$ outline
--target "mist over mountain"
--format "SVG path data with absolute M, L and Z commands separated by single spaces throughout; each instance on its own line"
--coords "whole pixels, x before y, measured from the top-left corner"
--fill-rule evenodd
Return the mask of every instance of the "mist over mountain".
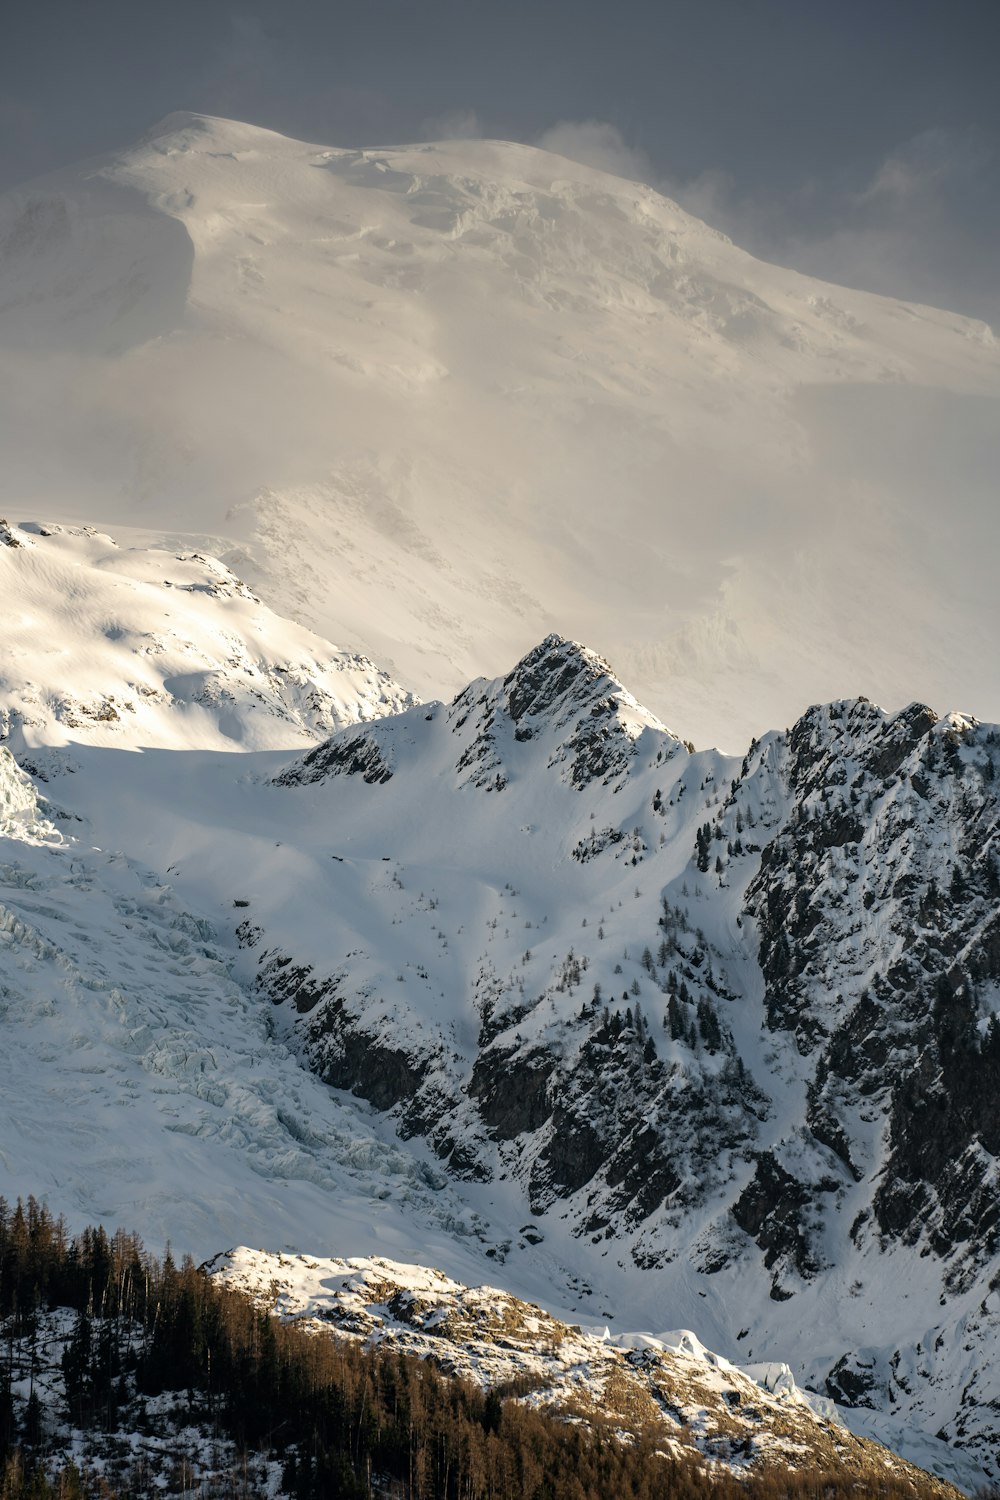
M 136 146 L 41 179 L 0 198 L 0 364 L 8 393 L 1 419 L 10 510 L 166 536 L 195 533 L 282 613 L 376 659 L 424 696 L 498 670 L 554 628 L 610 654 L 643 700 L 699 743 L 733 748 L 814 701 L 863 692 L 895 708 L 918 696 L 1000 716 L 992 584 L 1000 360 L 991 330 L 965 318 L 824 284 L 754 259 L 653 190 L 531 147 L 471 140 L 371 151 L 309 146 L 248 125 L 185 114 L 169 117 Z

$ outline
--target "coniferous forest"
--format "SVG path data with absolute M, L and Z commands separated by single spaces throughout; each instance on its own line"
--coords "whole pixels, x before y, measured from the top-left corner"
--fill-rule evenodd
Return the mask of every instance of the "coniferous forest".
M 0 1198 L 0 1500 L 140 1497 L 163 1493 L 239 1497 L 266 1494 L 250 1455 L 280 1469 L 280 1492 L 294 1500 L 383 1496 L 398 1500 L 706 1500 L 771 1500 L 838 1500 L 842 1496 L 878 1495 L 887 1500 L 920 1500 L 921 1490 L 902 1480 L 859 1486 L 855 1475 L 761 1473 L 741 1480 L 691 1460 L 672 1460 L 657 1451 L 652 1435 L 629 1445 L 597 1427 L 571 1423 L 517 1402 L 514 1390 L 484 1391 L 399 1352 L 366 1352 L 356 1343 L 283 1324 L 244 1295 L 215 1282 L 189 1259 L 153 1258 L 135 1235 L 90 1228 L 72 1238 L 63 1223 L 32 1199 L 12 1206 Z M 173 1469 L 153 1471 L 140 1446 L 121 1444 L 130 1461 L 88 1463 L 78 1457 L 80 1435 L 90 1443 L 137 1433 L 156 1437 L 158 1424 L 175 1432 Z M 180 1429 L 229 1456 L 208 1482 L 198 1478 L 190 1461 L 177 1455 Z M 51 1365 L 54 1328 L 58 1328 L 61 1410 L 53 1411 L 42 1393 L 47 1358 Z M 77 1445 L 65 1443 L 67 1427 L 77 1435 Z

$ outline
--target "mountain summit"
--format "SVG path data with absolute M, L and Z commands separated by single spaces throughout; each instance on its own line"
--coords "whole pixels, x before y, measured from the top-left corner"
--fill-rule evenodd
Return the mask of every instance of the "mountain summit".
M 681 744 L 614 678 L 607 663 L 585 647 L 554 634 L 529 653 L 501 680 L 478 679 L 461 692 L 447 710 L 438 704 L 417 708 L 401 719 L 384 718 L 361 730 L 336 735 L 281 772 L 275 784 L 289 786 L 321 781 L 331 775 L 361 773 L 366 783 L 387 783 L 398 769 L 400 747 L 411 744 L 418 756 L 430 753 L 445 764 L 439 774 L 453 776 L 457 785 L 469 784 L 489 790 L 504 790 L 511 778 L 526 781 L 541 767 L 558 770 L 560 779 L 580 791 L 594 781 L 620 789 L 638 752 L 641 739 L 657 745 L 657 761 L 669 758 Z

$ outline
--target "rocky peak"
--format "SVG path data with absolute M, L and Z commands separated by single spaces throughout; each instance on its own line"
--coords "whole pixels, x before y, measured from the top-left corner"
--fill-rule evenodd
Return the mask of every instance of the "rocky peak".
M 547 767 L 563 766 L 563 775 L 578 791 L 593 782 L 620 785 L 642 733 L 648 730 L 660 738 L 661 759 L 680 748 L 680 742 L 621 685 L 604 659 L 580 644 L 551 633 L 501 680 L 474 682 L 456 698 L 449 713 L 454 733 L 463 732 L 466 743 L 458 763 L 460 772 L 470 772 L 475 784 L 501 790 L 529 753 L 518 749 L 533 741 L 543 748 Z
M 576 642 L 552 633 L 522 659 L 503 680 L 509 715 L 517 725 L 524 719 L 543 718 L 558 724 L 568 716 L 584 707 L 602 709 L 613 704 L 616 698 L 626 699 L 634 706 L 635 701 L 614 677 L 609 665 L 595 653 Z
M 778 1174 L 762 1160 L 736 1211 L 737 1222 L 767 1250 L 797 1275 L 810 1277 L 822 1263 L 820 1224 L 833 1219 L 842 1195 L 865 1183 L 870 1196 L 849 1230 L 854 1244 L 903 1242 L 939 1256 L 946 1295 L 970 1286 L 1000 1242 L 994 1183 L 1000 1138 L 995 1102 L 1000 1054 L 1000 1030 L 994 1018 L 1000 975 L 1000 808 L 997 796 L 997 732 L 958 714 L 941 719 L 921 703 L 889 716 L 861 701 L 810 709 L 788 733 L 782 770 L 785 813 L 746 887 L 744 913 L 757 925 L 767 1027 L 792 1037 L 798 1053 L 811 1059 L 806 1120 L 814 1146 L 804 1154 L 786 1142 L 791 1169 Z
M 914 702 L 886 721 L 878 744 L 873 747 L 867 761 L 868 768 L 877 776 L 886 777 L 896 772 L 902 763 L 916 748 L 922 739 L 929 734 L 938 721 L 938 715 L 926 705 Z
M 0 545 L 13 549 L 21 547 L 23 543 L 17 535 L 15 530 L 5 518 L 0 518 Z
M 811 706 L 788 732 L 789 780 L 793 791 L 807 793 L 828 780 L 834 769 L 839 776 L 848 762 L 855 761 L 859 767 L 884 780 L 892 775 L 939 721 L 937 714 L 925 704 L 915 702 L 894 714 L 888 714 L 864 697 Z

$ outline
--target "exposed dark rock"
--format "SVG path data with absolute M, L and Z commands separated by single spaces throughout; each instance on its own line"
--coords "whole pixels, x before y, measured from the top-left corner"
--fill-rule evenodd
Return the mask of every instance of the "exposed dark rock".
M 836 1402 L 849 1407 L 877 1408 L 881 1403 L 878 1398 L 879 1384 L 875 1363 L 852 1352 L 844 1354 L 826 1377 L 825 1385 L 827 1394 Z
M 880 742 L 870 755 L 868 762 L 870 770 L 878 777 L 884 780 L 896 772 L 921 739 L 929 733 L 938 720 L 938 716 L 926 705 L 913 703 L 890 720 Z
M 812 1203 L 813 1191 L 787 1171 L 769 1151 L 757 1155 L 754 1175 L 733 1206 L 732 1215 L 738 1225 L 755 1240 L 764 1253 L 764 1266 L 770 1270 L 779 1262 L 792 1267 L 803 1277 L 814 1276 L 820 1265 L 805 1225 L 805 1210 Z
M 344 1011 L 335 1005 L 327 1005 L 310 1028 L 309 1039 L 318 1063 L 317 1071 L 331 1086 L 349 1091 L 365 1099 L 379 1109 L 387 1110 L 412 1099 L 419 1089 L 427 1071 L 427 1063 L 421 1059 L 414 1059 L 403 1050 L 386 1044 L 376 1037 L 354 1029 Z
M 542 1150 L 540 1163 L 534 1175 L 534 1193 L 536 1197 L 547 1190 L 555 1197 L 568 1196 L 591 1181 L 605 1163 L 607 1154 L 607 1144 L 595 1120 L 588 1117 L 585 1111 L 570 1109 L 560 1103 L 553 1112 L 552 1129 Z
M 367 730 L 359 734 L 354 728 L 340 731 L 274 778 L 274 784 L 284 786 L 301 785 L 323 780 L 329 776 L 341 774 L 358 775 L 368 784 L 385 784 L 392 778 L 393 772 L 386 760 L 373 730 Z
M 555 1061 L 547 1052 L 539 1051 L 525 1055 L 494 1049 L 478 1055 L 467 1093 L 478 1102 L 480 1115 L 487 1127 L 498 1140 L 511 1140 L 537 1130 L 551 1114 L 547 1088 Z

